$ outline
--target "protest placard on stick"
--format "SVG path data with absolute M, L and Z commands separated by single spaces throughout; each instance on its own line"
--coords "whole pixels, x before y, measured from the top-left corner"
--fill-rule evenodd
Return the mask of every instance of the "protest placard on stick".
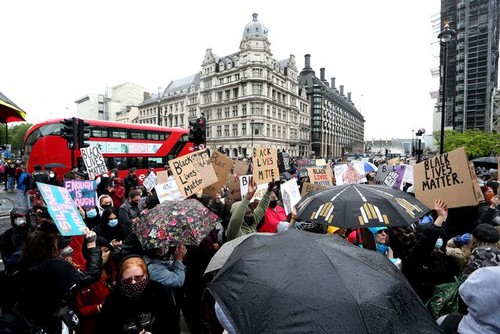
M 108 169 L 106 165 L 102 154 L 98 146 L 93 146 L 89 147 L 80 149 L 83 160 L 87 170 L 88 175 L 90 180 L 94 180 L 96 176 L 107 173 Z
M 47 206 L 49 213 L 60 233 L 65 236 L 83 235 L 83 230 L 86 226 L 79 212 L 77 207 L 66 188 L 50 185 L 43 183 L 37 182 L 37 186 Z
M 65 180 L 65 187 L 68 191 L 70 195 L 77 205 L 79 205 L 83 208 L 91 208 L 96 206 L 96 181 L 92 180 Z
M 221 188 L 226 184 L 227 176 L 230 172 L 233 167 L 233 160 L 228 157 L 224 154 L 215 150 L 210 157 L 210 161 L 216 174 L 218 181 L 213 184 L 208 186 L 203 189 L 204 193 L 210 196 L 214 196 L 218 193 L 220 193 Z

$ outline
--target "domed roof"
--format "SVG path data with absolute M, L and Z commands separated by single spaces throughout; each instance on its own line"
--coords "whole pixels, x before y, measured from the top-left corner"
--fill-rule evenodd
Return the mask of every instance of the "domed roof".
M 245 26 L 244 32 L 243 34 L 243 38 L 251 36 L 267 36 L 267 34 L 268 30 L 266 29 L 264 25 L 257 20 L 258 14 L 254 13 L 253 15 L 252 13 L 253 19 L 253 20 Z

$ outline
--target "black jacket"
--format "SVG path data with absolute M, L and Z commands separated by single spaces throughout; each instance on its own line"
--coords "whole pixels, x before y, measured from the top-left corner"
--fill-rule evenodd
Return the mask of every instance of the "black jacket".
M 106 334 L 112 333 L 115 334 L 134 334 L 138 333 L 143 329 L 152 333 L 171 333 L 174 328 L 175 318 L 175 309 L 169 292 L 158 282 L 150 280 L 143 294 L 137 299 L 132 300 L 127 298 L 120 294 L 119 285 L 113 290 L 106 300 L 104 304 L 97 323 L 97 334 L 101 333 Z

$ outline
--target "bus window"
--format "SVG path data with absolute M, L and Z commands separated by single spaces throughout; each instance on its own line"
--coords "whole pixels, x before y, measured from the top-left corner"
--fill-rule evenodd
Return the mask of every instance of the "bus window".
M 95 127 L 97 128 L 91 128 L 91 135 L 92 137 L 101 138 L 107 138 L 108 136 L 108 130 L 104 128 L 100 128 Z
M 123 130 L 110 130 L 110 138 L 115 138 L 126 139 L 127 137 L 127 132 Z
M 144 131 L 136 130 L 130 130 L 129 134 L 129 138 L 132 139 L 138 139 L 142 140 L 146 138 Z

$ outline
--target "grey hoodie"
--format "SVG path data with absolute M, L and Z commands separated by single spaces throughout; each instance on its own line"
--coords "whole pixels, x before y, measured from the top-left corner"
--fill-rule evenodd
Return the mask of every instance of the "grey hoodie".
M 460 287 L 459 292 L 463 300 L 468 307 L 468 314 L 463 317 L 458 326 L 458 333 L 463 334 L 475 333 L 488 334 L 495 334 L 500 333 L 500 318 L 497 307 L 500 303 L 500 266 L 493 266 L 480 268 L 474 271 Z

